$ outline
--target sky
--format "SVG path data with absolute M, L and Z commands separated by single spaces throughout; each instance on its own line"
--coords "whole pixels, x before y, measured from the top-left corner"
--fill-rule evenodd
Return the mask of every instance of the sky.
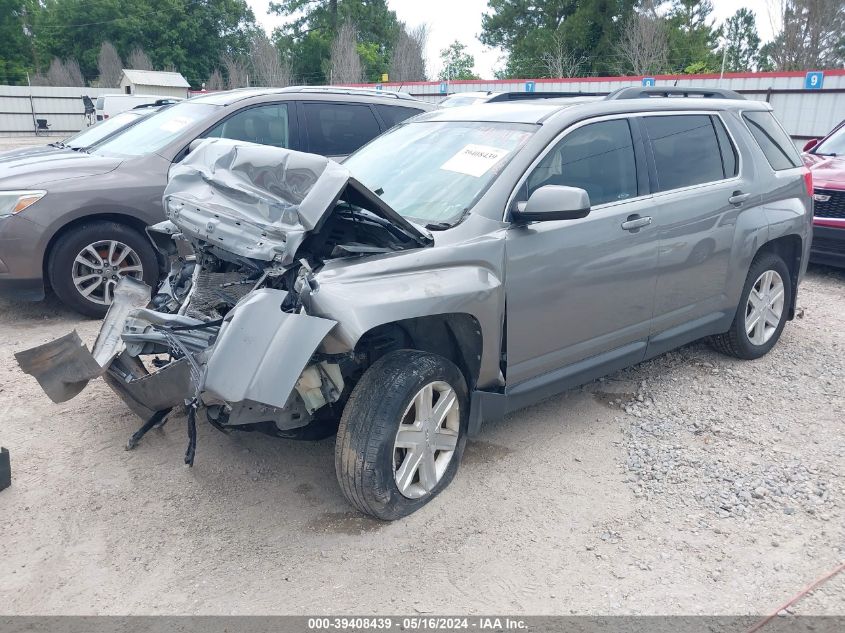
M 430 78 L 435 78 L 441 69 L 439 52 L 455 40 L 465 44 L 469 53 L 475 57 L 475 72 L 483 78 L 493 78 L 495 70 L 504 66 L 504 57 L 501 51 L 483 46 L 478 39 L 481 29 L 481 17 L 487 7 L 487 0 L 388 0 L 388 4 L 396 13 L 399 19 L 412 28 L 424 23 L 430 28 L 427 51 L 427 67 Z M 754 11 L 757 18 L 757 27 L 763 43 L 771 39 L 772 29 L 769 13 L 770 0 L 743 0 L 742 6 Z M 258 21 L 268 33 L 283 22 L 282 17 L 267 15 L 268 0 L 247 0 L 254 12 Z M 738 8 L 736 0 L 712 0 L 714 7 L 713 17 L 718 25 L 733 14 Z

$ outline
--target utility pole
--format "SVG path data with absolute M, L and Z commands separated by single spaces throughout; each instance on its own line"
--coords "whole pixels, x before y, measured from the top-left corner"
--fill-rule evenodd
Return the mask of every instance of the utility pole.
M 36 117 L 34 109 L 34 103 L 33 99 L 32 88 L 28 71 L 26 73 L 27 80 L 27 84 L 29 88 L 29 98 L 33 125 L 33 129 L 37 136 L 37 126 Z

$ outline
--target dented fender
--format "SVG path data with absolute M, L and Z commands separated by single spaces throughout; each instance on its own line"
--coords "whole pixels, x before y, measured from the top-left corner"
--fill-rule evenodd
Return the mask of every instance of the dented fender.
M 280 307 L 286 295 L 285 291 L 264 288 L 253 292 L 242 300 L 227 316 L 206 366 L 203 388 L 205 394 L 227 402 L 254 401 L 280 408 L 284 407 L 300 376 L 319 345 L 336 323 L 334 320 L 283 312 Z

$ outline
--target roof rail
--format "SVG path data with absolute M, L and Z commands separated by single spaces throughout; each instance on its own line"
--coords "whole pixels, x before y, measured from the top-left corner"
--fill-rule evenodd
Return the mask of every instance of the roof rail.
M 302 92 L 327 93 L 374 96 L 378 96 L 399 99 L 414 99 L 411 95 L 397 91 L 379 90 L 370 88 L 348 87 L 324 86 L 320 87 L 302 87 L 298 90 Z
M 618 89 L 606 96 L 606 100 L 634 99 L 664 97 L 668 98 L 679 97 L 715 98 L 719 99 L 746 100 L 742 95 L 732 90 L 719 88 L 702 88 L 678 86 L 644 87 L 631 86 Z

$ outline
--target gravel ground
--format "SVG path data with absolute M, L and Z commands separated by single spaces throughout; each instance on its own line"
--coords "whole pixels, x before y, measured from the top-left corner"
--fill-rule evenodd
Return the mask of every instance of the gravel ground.
M 148 435 L 133 453 L 122 447 L 139 422 L 101 381 L 93 382 L 80 397 L 60 406 L 50 403 L 32 378 L 19 371 L 12 354 L 75 329 L 91 343 L 99 326 L 66 310 L 53 298 L 35 305 L 0 301 L 0 443 L 12 451 L 13 486 L 0 493 L 0 611 L 6 614 L 312 614 L 316 613 L 759 614 L 768 612 L 845 559 L 845 442 L 843 431 L 845 360 L 845 271 L 812 266 L 799 294 L 800 317 L 788 325 L 778 346 L 765 358 L 746 363 L 721 356 L 704 344 L 694 344 L 514 414 L 488 427 L 468 448 L 456 481 L 434 502 L 406 520 L 384 525 L 350 511 L 335 482 L 332 440 L 310 444 L 275 440 L 256 434 L 225 435 L 201 424 L 195 468 L 182 465 L 186 437 L 183 417 Z M 845 614 L 845 574 L 841 574 L 795 605 L 799 614 Z
M 404 521 L 381 525 L 349 510 L 334 479 L 332 441 L 298 444 L 251 434 L 222 435 L 206 425 L 200 426 L 197 462 L 192 470 L 181 465 L 186 440 L 183 418 L 149 435 L 133 453 L 122 447 L 139 423 L 103 383 L 95 382 L 78 398 L 63 405 L 51 405 L 33 380 L 19 371 L 11 354 L 77 328 L 85 340 L 93 341 L 99 323 L 80 319 L 52 299 L 40 304 L 0 303 L 0 441 L 11 449 L 14 485 L 1 493 L 4 538 L 0 542 L 0 603 L 8 614 L 288 613 L 365 612 L 584 614 L 751 614 L 767 612 L 845 558 L 845 440 L 842 432 L 845 311 L 845 273 L 813 267 L 800 291 L 803 317 L 789 324 L 779 345 L 761 361 L 743 362 L 722 357 L 703 344 L 695 344 L 513 414 L 470 444 L 458 478 L 438 500 Z M 842 574 L 796 605 L 797 613 L 845 614 L 845 578 Z

